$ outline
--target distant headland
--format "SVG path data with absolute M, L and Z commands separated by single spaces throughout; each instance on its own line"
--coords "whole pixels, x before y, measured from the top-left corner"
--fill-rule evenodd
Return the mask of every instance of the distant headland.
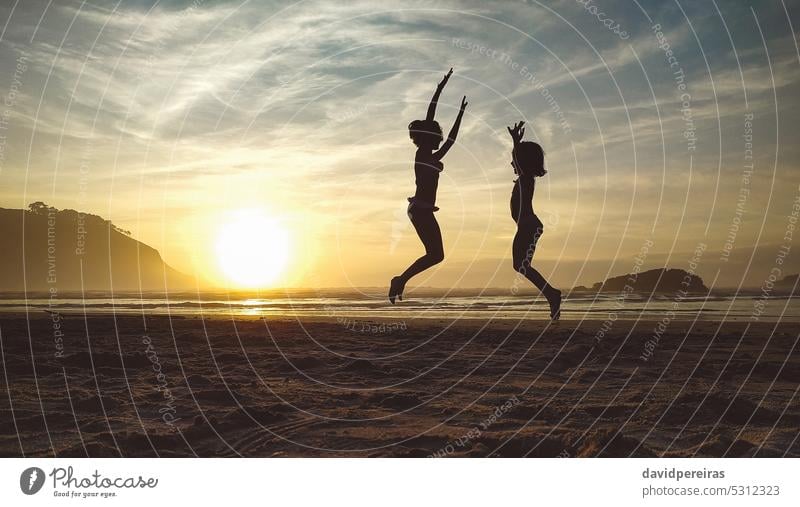
M 709 289 L 704 283 L 701 277 L 681 269 L 669 268 L 661 268 L 641 272 L 637 274 L 627 274 L 606 279 L 604 282 L 597 282 L 590 288 L 583 286 L 574 287 L 571 292 L 604 293 L 608 293 L 629 291 L 640 293 L 674 293 L 680 291 L 691 293 L 708 293 Z
M 60 210 L 37 201 L 24 210 L 0 208 L 0 234 L 5 238 L 15 238 L 5 242 L 0 252 L 0 291 L 42 291 L 56 293 L 65 291 L 108 290 L 169 290 L 195 287 L 194 280 L 165 264 L 157 250 L 130 237 L 131 233 L 98 216 L 69 209 Z

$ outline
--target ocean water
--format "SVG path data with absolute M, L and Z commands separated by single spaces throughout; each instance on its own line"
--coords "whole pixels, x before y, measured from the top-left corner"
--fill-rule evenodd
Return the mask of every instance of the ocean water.
M 418 318 L 455 319 L 485 318 L 506 319 L 548 319 L 549 307 L 542 297 L 532 295 L 484 294 L 407 294 L 405 301 L 391 306 L 382 293 L 365 291 L 340 293 L 334 291 L 257 294 L 217 293 L 172 293 L 64 295 L 51 299 L 45 294 L 0 294 L 0 313 L 36 313 L 51 311 L 67 314 L 212 316 L 312 317 L 406 319 Z M 800 297 L 778 296 L 763 297 L 759 294 L 674 297 L 629 295 L 626 299 L 618 295 L 574 294 L 565 298 L 562 305 L 562 320 L 604 320 L 609 319 L 746 321 L 750 320 L 800 322 Z

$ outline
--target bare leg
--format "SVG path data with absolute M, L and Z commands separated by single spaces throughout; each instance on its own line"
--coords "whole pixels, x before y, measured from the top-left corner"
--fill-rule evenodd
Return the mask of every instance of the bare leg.
M 390 301 L 394 304 L 394 297 L 399 297 L 402 301 L 402 293 L 406 283 L 414 276 L 427 269 L 441 262 L 444 258 L 443 245 L 440 228 L 432 210 L 415 210 L 410 213 L 412 223 L 425 248 L 426 253 L 415 261 L 400 275 L 392 279 L 389 296 Z
M 531 264 L 532 258 L 535 251 L 536 243 L 541 233 L 541 229 L 532 229 L 523 225 L 520 225 L 514 238 L 513 245 L 513 255 L 514 269 L 534 284 L 542 293 L 548 301 L 550 307 L 552 320 L 557 320 L 560 316 L 561 292 L 548 283 L 546 279 Z

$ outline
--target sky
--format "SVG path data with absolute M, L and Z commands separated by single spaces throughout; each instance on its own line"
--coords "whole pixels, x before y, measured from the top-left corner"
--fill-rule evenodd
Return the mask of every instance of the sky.
M 800 26 L 800 6 L 791 1 L 502 1 L 298 2 L 194 0 L 152 1 L 8 0 L 0 9 L 0 91 L 4 108 L 0 116 L 0 207 L 21 208 L 34 201 L 99 214 L 160 251 L 166 263 L 212 286 L 225 282 L 214 247 L 233 215 L 253 209 L 280 223 L 289 236 L 290 260 L 271 285 L 293 287 L 382 287 L 424 251 L 406 216 L 406 198 L 414 193 L 413 156 L 406 125 L 424 115 L 436 83 L 451 66 L 455 71 L 440 100 L 436 118 L 447 133 L 464 94 L 469 102 L 456 145 L 444 160 L 437 201 L 446 261 L 413 280 L 412 285 L 443 287 L 512 287 L 511 240 L 515 231 L 508 204 L 513 180 L 507 126 L 524 119 L 528 138 L 544 146 L 548 175 L 538 180 L 534 208 L 546 226 L 533 263 L 558 286 L 586 285 L 639 268 L 691 268 L 713 287 L 760 286 L 771 276 L 800 272 L 792 212 L 800 193 L 797 133 L 800 99 L 800 54 L 794 29 Z M 259 246 L 269 249 L 273 228 L 265 228 Z

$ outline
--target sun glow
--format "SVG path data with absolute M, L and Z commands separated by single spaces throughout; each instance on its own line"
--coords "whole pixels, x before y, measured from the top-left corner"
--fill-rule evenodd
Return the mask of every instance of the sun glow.
M 290 253 L 290 241 L 288 232 L 278 220 L 259 209 L 248 209 L 234 212 L 228 221 L 222 224 L 216 238 L 216 253 L 218 264 L 227 281 L 236 286 L 251 288 L 268 286 L 276 281 L 284 272 L 288 265 Z

